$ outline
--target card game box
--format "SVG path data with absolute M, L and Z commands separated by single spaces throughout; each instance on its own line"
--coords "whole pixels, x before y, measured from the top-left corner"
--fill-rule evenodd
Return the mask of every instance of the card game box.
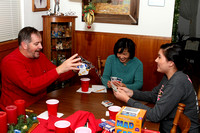
M 115 129 L 115 121 L 111 119 L 109 120 L 103 120 L 103 122 L 99 124 L 99 128 L 100 127 L 105 130 L 109 132 L 110 133 L 112 133 Z
M 118 133 L 141 133 L 142 127 L 146 118 L 146 110 L 142 109 L 135 108 L 131 107 L 123 106 L 119 112 L 117 113 L 116 117 L 115 128 L 115 132 Z

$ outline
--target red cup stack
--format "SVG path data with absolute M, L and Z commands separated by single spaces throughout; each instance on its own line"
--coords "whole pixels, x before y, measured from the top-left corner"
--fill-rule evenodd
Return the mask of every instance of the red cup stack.
M 69 133 L 69 129 L 71 124 L 69 121 L 64 120 L 60 120 L 56 122 L 55 122 L 54 126 L 55 124 L 55 133 Z
M 116 114 L 118 113 L 121 108 L 120 106 L 111 106 L 107 109 L 109 110 L 110 119 L 115 120 L 116 118 Z
M 57 116 L 57 112 L 58 108 L 59 100 L 55 99 L 50 99 L 46 101 L 48 113 L 48 116 L 53 115 L 53 116 Z
M 90 78 L 83 78 L 79 79 L 81 80 L 81 88 L 83 92 L 88 92 L 89 86 L 89 84 Z
M 87 127 L 79 127 L 75 129 L 75 133 L 92 133 L 91 129 Z

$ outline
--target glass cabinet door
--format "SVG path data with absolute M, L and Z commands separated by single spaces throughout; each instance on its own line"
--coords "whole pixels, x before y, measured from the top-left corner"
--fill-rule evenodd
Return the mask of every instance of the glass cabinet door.
M 71 56 L 72 42 L 72 22 L 62 22 L 57 23 L 53 22 L 51 24 L 51 59 L 52 63 L 53 63 L 58 66 L 59 65 L 63 62 L 68 58 Z

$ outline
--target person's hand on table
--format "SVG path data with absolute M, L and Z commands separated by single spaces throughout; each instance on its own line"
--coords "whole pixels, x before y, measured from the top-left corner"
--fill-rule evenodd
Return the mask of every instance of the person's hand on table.
M 116 98 L 126 103 L 127 103 L 130 98 L 125 91 L 124 91 L 120 89 L 119 88 L 117 92 L 113 90 L 113 92 Z
M 113 85 L 117 86 L 118 87 L 125 87 L 127 86 L 123 83 L 118 81 L 112 81 Z
M 81 65 L 80 59 L 81 61 L 81 58 L 77 58 L 78 56 L 78 54 L 74 54 L 74 55 L 70 57 L 70 58 L 65 61 L 60 65 L 56 68 L 57 73 L 60 74 L 64 73 L 71 70 L 78 71 L 79 71 L 79 68 L 76 67 Z

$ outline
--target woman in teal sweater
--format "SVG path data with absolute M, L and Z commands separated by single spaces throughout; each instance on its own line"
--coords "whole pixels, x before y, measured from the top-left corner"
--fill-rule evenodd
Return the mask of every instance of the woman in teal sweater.
M 101 79 L 103 84 L 104 85 L 109 88 L 111 88 L 111 77 L 117 77 L 122 79 L 122 83 L 114 81 L 112 83 L 116 86 L 126 87 L 133 90 L 137 90 L 142 88 L 143 82 L 143 65 L 141 61 L 137 58 L 135 56 L 135 43 L 130 39 L 124 38 L 120 38 L 116 43 L 114 47 L 114 55 L 112 55 L 108 56 L 105 66 L 103 75 Z

